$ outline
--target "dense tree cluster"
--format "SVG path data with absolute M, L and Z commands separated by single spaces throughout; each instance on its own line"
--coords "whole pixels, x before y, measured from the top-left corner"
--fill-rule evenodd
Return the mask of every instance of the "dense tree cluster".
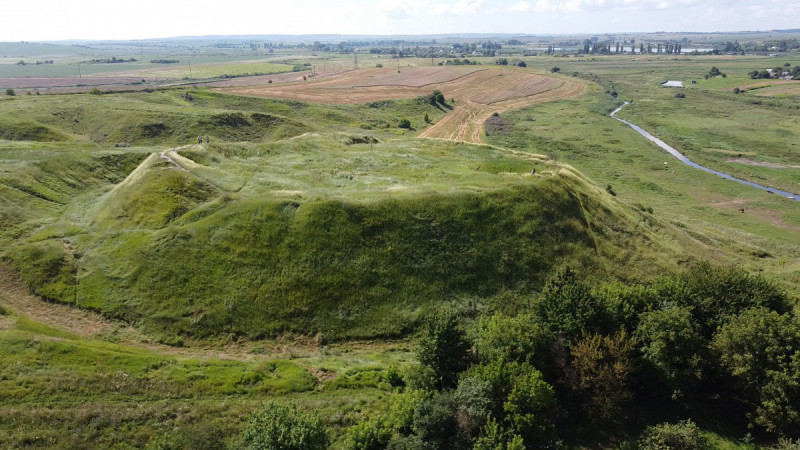
M 663 411 L 720 411 L 718 418 L 698 417 L 708 422 L 747 421 L 760 432 L 793 438 L 800 434 L 800 321 L 794 314 L 786 295 L 771 282 L 738 269 L 701 265 L 681 274 L 662 278 L 647 285 L 614 283 L 590 287 L 569 270 L 560 271 L 522 313 L 511 315 L 500 313 L 483 317 L 465 331 L 464 322 L 455 314 L 443 310 L 429 317 L 423 326 L 418 352 L 421 365 L 404 376 L 389 413 L 351 429 L 349 448 L 452 448 L 501 449 L 552 448 L 585 435 L 625 436 L 641 448 L 704 448 L 706 443 L 695 424 Z M 650 417 L 655 421 L 638 436 L 625 433 L 635 422 L 642 426 L 641 417 Z

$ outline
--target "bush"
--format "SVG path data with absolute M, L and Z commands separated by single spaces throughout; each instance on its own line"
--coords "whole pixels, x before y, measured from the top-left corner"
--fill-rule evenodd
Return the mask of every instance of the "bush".
M 686 97 L 684 93 L 676 93 L 675 96 L 675 98 L 684 98 Z
M 8 88 L 7 90 L 6 88 L 5 94 L 8 96 L 14 96 L 16 95 L 14 89 Z
M 272 403 L 268 403 L 250 418 L 240 437 L 239 448 L 254 449 L 314 450 L 327 448 L 329 441 L 325 428 L 318 418 L 309 416 L 298 411 L 295 406 L 289 407 Z
M 458 406 L 457 419 L 459 427 L 469 435 L 476 436 L 484 426 L 491 412 L 492 407 L 491 388 L 489 382 L 473 377 L 464 377 L 460 381 L 453 395 Z
M 478 334 L 475 344 L 480 361 L 488 362 L 499 360 L 509 362 L 515 361 L 534 363 L 534 356 L 546 348 L 549 335 L 545 333 L 540 324 L 535 322 L 529 315 L 510 317 L 497 313 L 490 317 L 482 317 L 479 323 Z
M 411 128 L 411 124 L 409 120 L 407 119 L 401 119 L 398 124 L 399 129 L 400 128 L 409 129 Z
M 686 420 L 673 424 L 666 423 L 648 427 L 642 434 L 639 440 L 638 448 L 644 450 L 697 450 L 710 448 L 705 438 L 701 436 L 699 428 L 690 420 Z
M 464 444 L 468 439 L 466 435 L 461 432 L 456 419 L 458 406 L 449 392 L 437 395 L 420 403 L 415 411 L 413 421 L 413 428 L 415 432 L 424 442 L 434 444 L 434 448 L 464 448 L 457 444 Z
M 555 66 L 550 69 L 550 70 L 553 74 L 554 73 L 560 72 L 560 68 L 556 66 Z
M 428 101 L 431 105 L 436 106 L 440 104 L 445 106 L 446 102 L 445 97 L 441 91 L 437 89 L 438 90 L 435 90 L 427 97 Z
M 345 448 L 349 450 L 379 450 L 385 448 L 392 436 L 391 430 L 383 421 L 377 420 L 369 420 L 358 424 L 352 427 L 348 432 Z
M 98 88 L 95 87 L 86 92 L 89 94 L 96 95 L 101 95 L 102 93 L 102 91 Z
M 408 389 L 404 392 L 393 396 L 389 408 L 389 421 L 393 430 L 402 435 L 407 435 L 411 434 L 415 412 L 420 405 L 429 398 L 430 394 L 422 390 Z

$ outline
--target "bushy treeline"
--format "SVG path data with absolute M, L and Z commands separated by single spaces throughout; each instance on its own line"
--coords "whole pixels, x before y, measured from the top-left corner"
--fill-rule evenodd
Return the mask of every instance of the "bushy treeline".
M 566 444 L 607 445 L 624 439 L 641 448 L 704 448 L 704 439 L 693 421 L 676 421 L 684 416 L 738 430 L 745 436 L 750 425 L 766 436 L 798 437 L 800 430 L 800 323 L 785 294 L 772 283 L 738 269 L 700 265 L 692 270 L 659 279 L 648 285 L 609 284 L 590 287 L 566 269 L 550 280 L 541 297 L 531 301 L 528 309 L 516 315 L 498 313 L 482 318 L 466 331 L 455 314 L 440 311 L 424 322 L 418 352 L 421 365 L 403 377 L 389 413 L 351 429 L 348 448 L 458 448 L 497 449 L 552 448 Z

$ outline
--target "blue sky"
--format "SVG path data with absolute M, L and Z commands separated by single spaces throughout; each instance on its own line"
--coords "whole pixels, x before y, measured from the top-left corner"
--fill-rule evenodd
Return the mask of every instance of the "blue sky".
M 663 31 L 706 32 L 800 28 L 800 0 L 573 0 L 339 0 L 333 1 L 311 0 L 216 0 L 131 0 L 126 2 L 102 0 L 19 0 L 3 6 L 4 18 L 0 33 L 1 41 L 76 39 L 127 39 L 219 34 L 424 34 L 497 33 L 552 34 Z

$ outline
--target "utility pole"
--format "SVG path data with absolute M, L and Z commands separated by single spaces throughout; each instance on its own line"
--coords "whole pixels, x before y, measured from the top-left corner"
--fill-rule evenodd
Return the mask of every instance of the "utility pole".
M 191 80 L 192 76 L 191 61 L 189 58 L 188 63 L 190 75 L 190 77 L 189 77 Z

